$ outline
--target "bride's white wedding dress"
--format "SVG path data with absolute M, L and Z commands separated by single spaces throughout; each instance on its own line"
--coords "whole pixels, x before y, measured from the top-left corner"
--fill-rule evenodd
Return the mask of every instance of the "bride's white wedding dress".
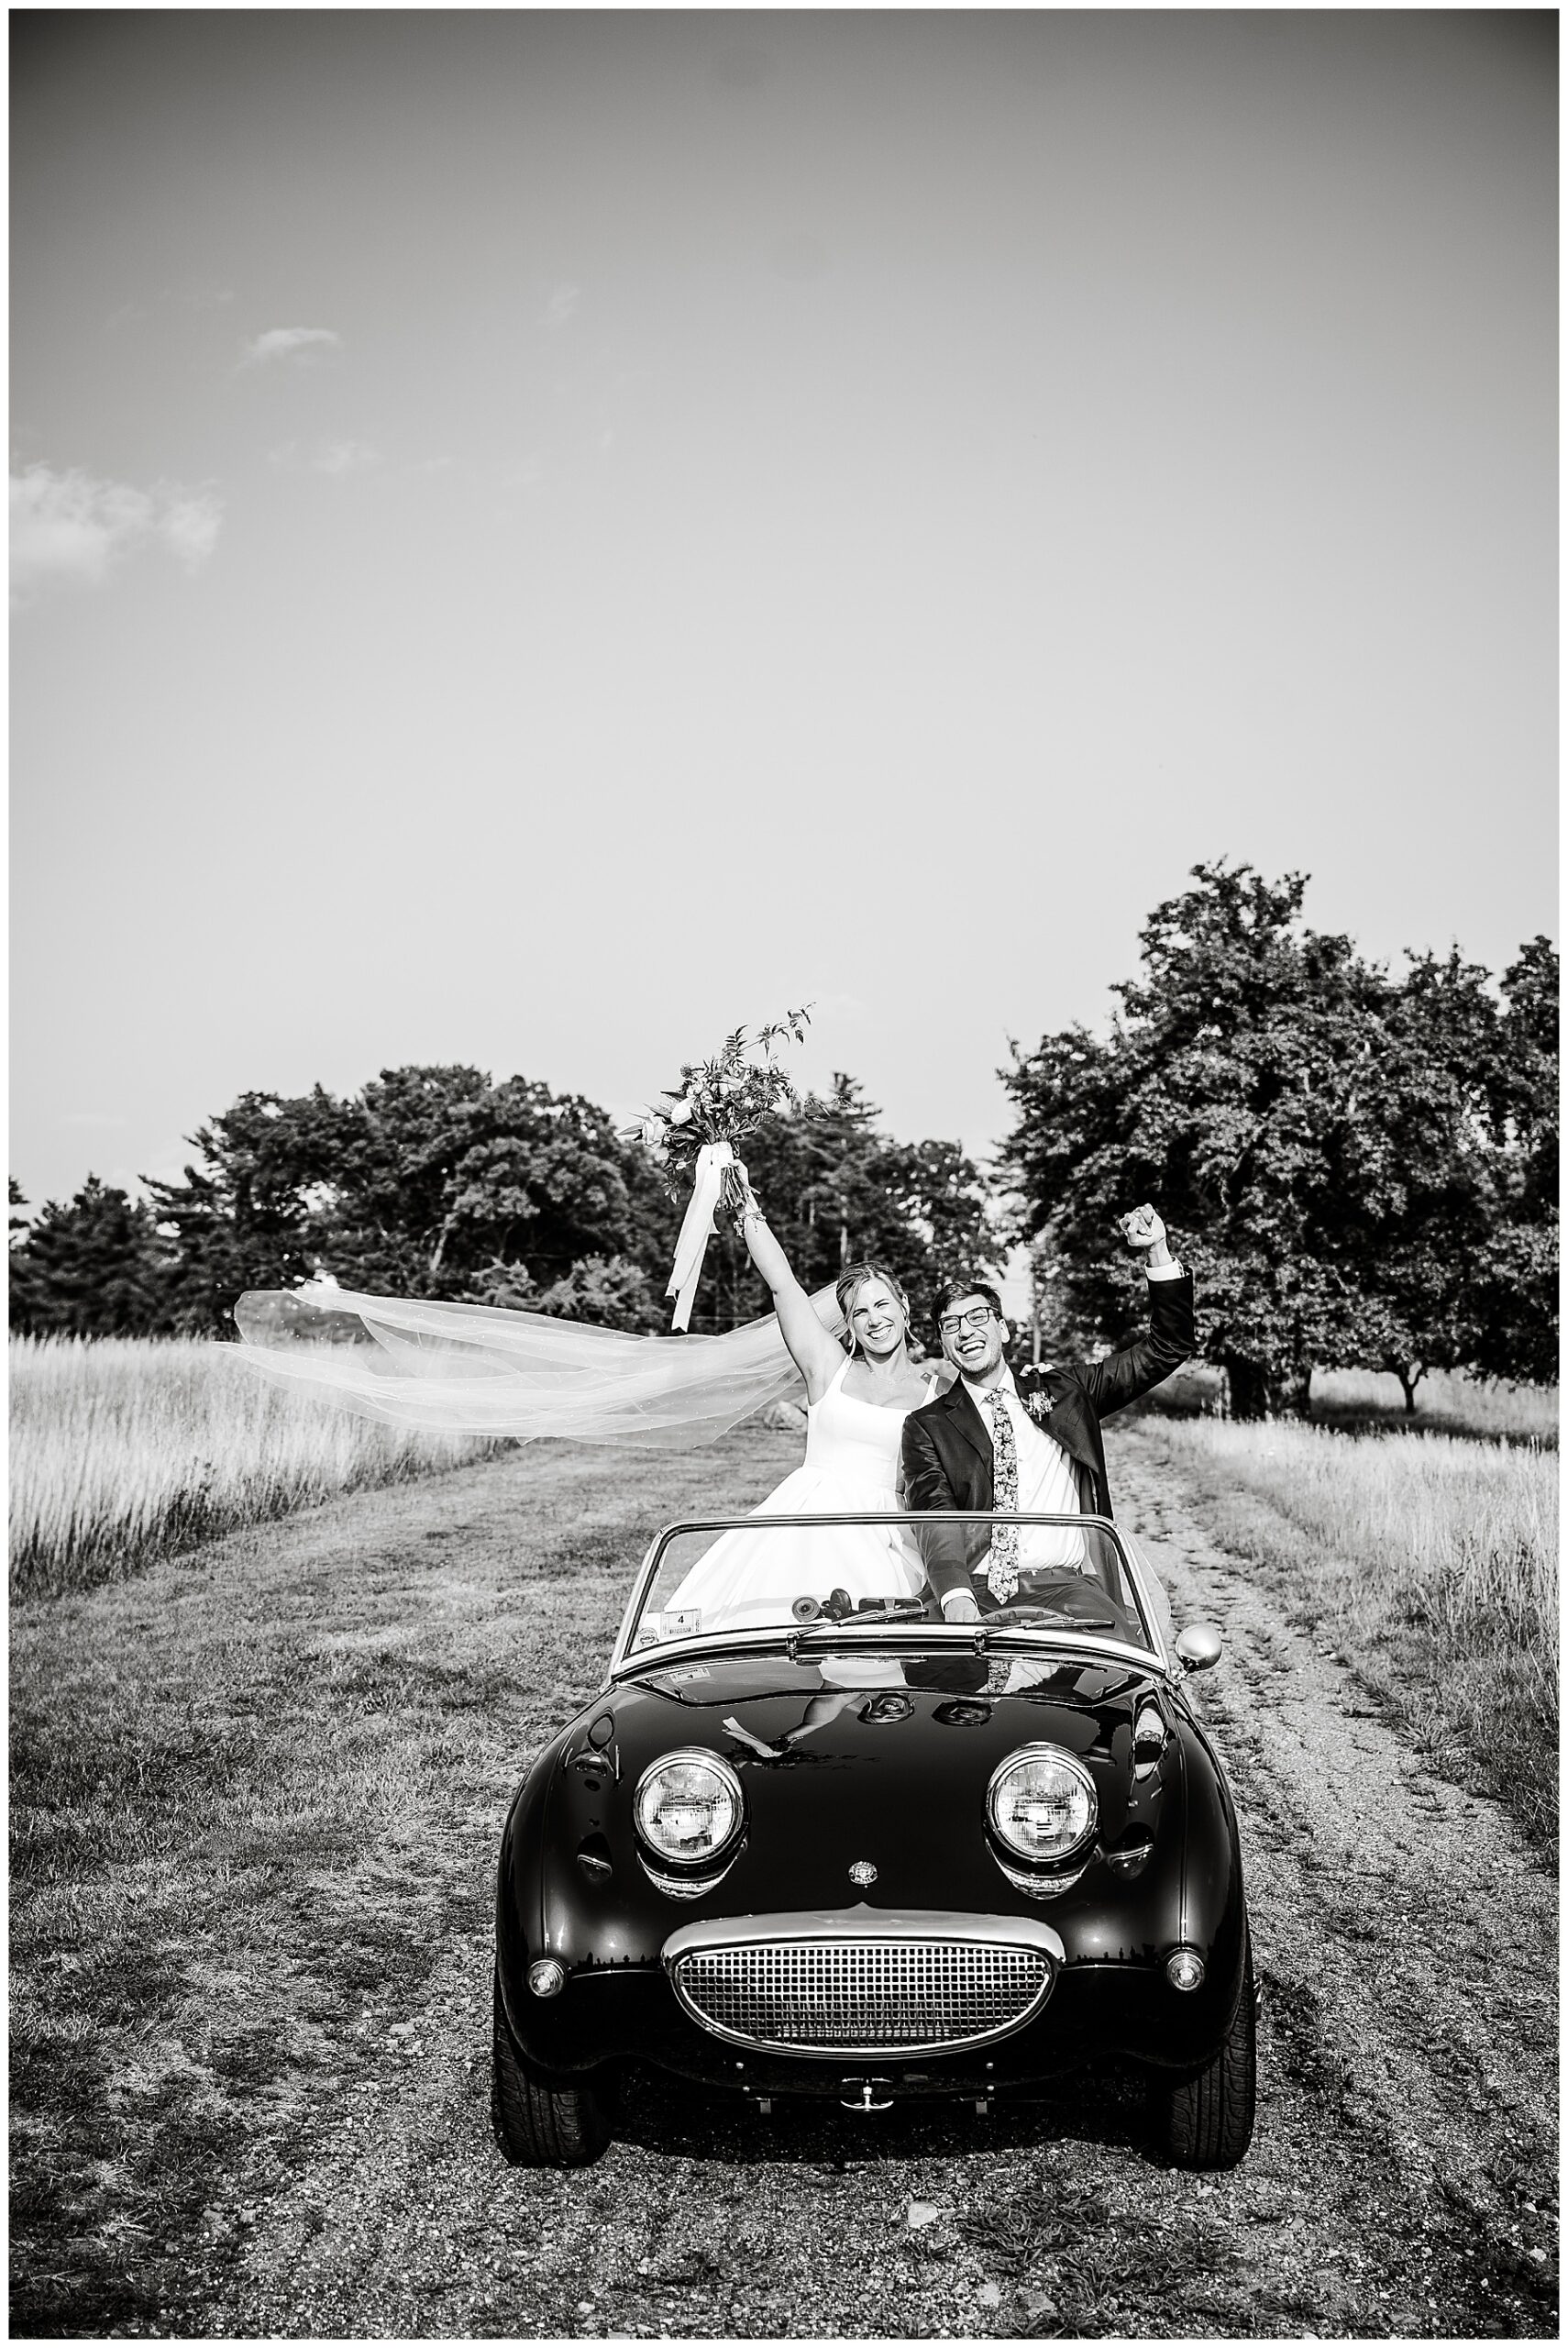
M 919 1597 L 925 1585 L 924 1568 L 906 1528 L 824 1524 L 819 1527 L 741 1528 L 722 1535 L 663 1602 L 668 1611 L 696 1610 L 702 1619 L 691 1628 L 727 1627 L 787 1619 L 793 1599 L 807 1595 L 822 1600 L 839 1589 L 853 1600 Z M 901 1509 L 898 1485 L 905 1407 L 868 1402 L 843 1391 L 848 1357 L 819 1400 L 808 1405 L 805 1460 L 752 1513 L 754 1519 L 807 1514 L 885 1513 Z

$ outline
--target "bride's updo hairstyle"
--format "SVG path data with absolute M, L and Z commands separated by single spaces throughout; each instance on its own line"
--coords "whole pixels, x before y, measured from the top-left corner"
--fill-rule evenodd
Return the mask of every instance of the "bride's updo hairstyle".
M 845 1268 L 835 1284 L 835 1300 L 846 1324 L 845 1342 L 846 1350 L 853 1356 L 858 1350 L 852 1318 L 855 1299 L 867 1279 L 877 1278 L 887 1287 L 902 1312 L 904 1320 L 904 1340 L 907 1347 L 913 1325 L 912 1315 L 907 1297 L 897 1276 L 884 1265 L 872 1260 L 867 1260 Z

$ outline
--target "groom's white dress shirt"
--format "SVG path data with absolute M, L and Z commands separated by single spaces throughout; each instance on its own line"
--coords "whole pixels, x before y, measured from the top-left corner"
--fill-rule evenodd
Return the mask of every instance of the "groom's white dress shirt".
M 1018 1459 L 1018 1508 L 1021 1512 L 1078 1514 L 1081 1505 L 1070 1458 L 1061 1445 L 1045 1434 L 1023 1405 L 1010 1368 L 1004 1361 L 998 1379 L 989 1385 L 978 1385 L 966 1377 L 961 1380 L 989 1434 L 992 1426 L 993 1407 L 990 1397 L 999 1389 L 1004 1397 Z

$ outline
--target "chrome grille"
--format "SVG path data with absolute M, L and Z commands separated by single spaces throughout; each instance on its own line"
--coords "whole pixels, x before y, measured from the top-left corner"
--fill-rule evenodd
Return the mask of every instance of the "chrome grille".
M 1015 2029 L 1041 2004 L 1052 1983 L 1051 1960 L 1040 1949 L 991 1943 L 816 1937 L 807 1940 L 756 1941 L 690 1950 L 675 1961 L 671 1975 L 682 2002 L 697 2021 L 720 2035 L 763 2045 L 808 2050 L 938 2047 L 972 2043 Z

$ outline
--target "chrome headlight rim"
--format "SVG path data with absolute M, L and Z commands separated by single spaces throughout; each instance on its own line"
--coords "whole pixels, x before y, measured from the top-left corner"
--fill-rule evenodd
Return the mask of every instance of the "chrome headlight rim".
M 691 1745 L 674 1748 L 659 1755 L 640 1774 L 633 1794 L 632 1817 L 640 1853 L 651 1857 L 659 1870 L 672 1870 L 678 1878 L 710 1876 L 734 1855 L 746 1827 L 745 1800 L 738 1776 L 727 1760 L 713 1748 Z M 697 1766 L 711 1772 L 725 1787 L 734 1807 L 730 1831 L 710 1849 L 695 1855 L 684 1855 L 668 1850 L 649 1833 L 644 1822 L 644 1797 L 655 1778 L 677 1766 Z
M 988 1829 L 999 1852 L 1006 1852 L 1010 1862 L 1017 1861 L 1047 1877 L 1069 1869 L 1080 1874 L 1097 1829 L 1099 1817 L 1098 1791 L 1091 1773 L 1079 1757 L 1060 1745 L 1043 1741 L 1016 1748 L 994 1770 L 987 1789 L 985 1807 Z M 998 1798 L 1008 1778 L 1023 1767 L 1046 1760 L 1066 1769 L 1082 1789 L 1088 1803 L 1084 1826 L 1072 1842 L 1047 1855 L 1023 1846 L 1005 1832 L 998 1814 Z

